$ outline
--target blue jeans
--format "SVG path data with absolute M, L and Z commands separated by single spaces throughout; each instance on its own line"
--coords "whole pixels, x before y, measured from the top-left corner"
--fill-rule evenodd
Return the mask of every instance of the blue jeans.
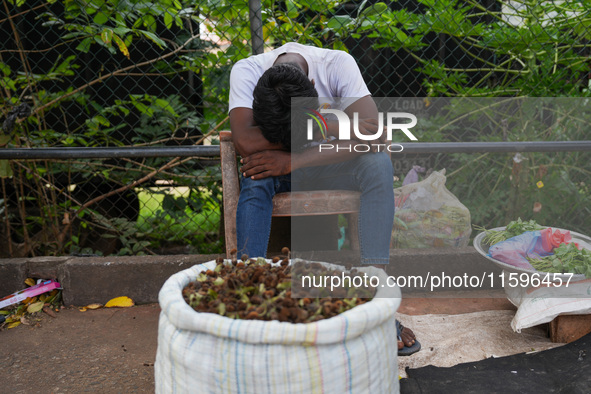
M 245 254 L 252 257 L 266 256 L 271 227 L 272 207 L 272 200 L 275 194 L 283 192 L 320 189 L 345 190 L 356 190 L 361 192 L 359 219 L 359 235 L 361 259 L 361 264 L 389 264 L 389 250 L 394 214 L 393 170 L 389 155 L 383 153 L 367 153 L 347 161 L 330 165 L 315 167 L 306 167 L 295 171 L 290 175 L 254 180 L 242 177 L 241 186 L 236 218 L 237 229 L 238 255 Z

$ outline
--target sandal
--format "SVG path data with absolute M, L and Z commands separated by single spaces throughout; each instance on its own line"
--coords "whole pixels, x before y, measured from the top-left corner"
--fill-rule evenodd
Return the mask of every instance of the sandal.
M 403 348 L 398 350 L 398 356 L 408 356 L 413 354 L 417 352 L 421 349 L 421 345 L 418 340 L 415 339 L 415 343 L 411 346 L 409 347 L 405 345 L 404 346 Z M 398 340 L 401 341 L 401 334 L 404 327 L 398 320 L 396 320 L 397 336 Z

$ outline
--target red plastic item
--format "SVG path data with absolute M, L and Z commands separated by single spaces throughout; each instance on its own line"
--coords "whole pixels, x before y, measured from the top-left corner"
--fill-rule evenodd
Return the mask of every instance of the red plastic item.
M 495 259 L 519 268 L 529 269 L 533 269 L 527 258 L 536 259 L 553 254 L 553 250 L 561 244 L 567 244 L 571 242 L 572 238 L 569 231 L 562 232 L 558 230 L 553 231 L 552 228 L 548 228 L 538 231 L 529 231 L 493 245 L 489 249 L 488 255 Z
M 47 280 L 42 282 L 28 288 L 19 291 L 0 299 L 0 309 L 11 305 L 19 303 L 23 300 L 29 297 L 33 297 L 37 295 L 45 293 L 60 287 L 59 283 L 53 280 Z

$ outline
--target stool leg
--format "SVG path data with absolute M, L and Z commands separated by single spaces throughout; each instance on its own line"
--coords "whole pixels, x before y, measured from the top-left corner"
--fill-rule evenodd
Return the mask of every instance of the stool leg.
M 359 213 L 352 213 L 347 215 L 348 224 L 349 232 L 350 245 L 352 250 L 359 250 L 360 247 L 359 242 L 359 225 L 358 227 Z

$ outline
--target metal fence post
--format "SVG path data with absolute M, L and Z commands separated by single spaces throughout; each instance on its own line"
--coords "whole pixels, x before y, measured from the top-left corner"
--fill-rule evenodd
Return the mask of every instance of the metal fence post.
M 249 0 L 249 19 L 250 23 L 251 37 L 252 51 L 253 55 L 262 54 L 264 50 L 264 44 L 262 28 L 261 0 Z

